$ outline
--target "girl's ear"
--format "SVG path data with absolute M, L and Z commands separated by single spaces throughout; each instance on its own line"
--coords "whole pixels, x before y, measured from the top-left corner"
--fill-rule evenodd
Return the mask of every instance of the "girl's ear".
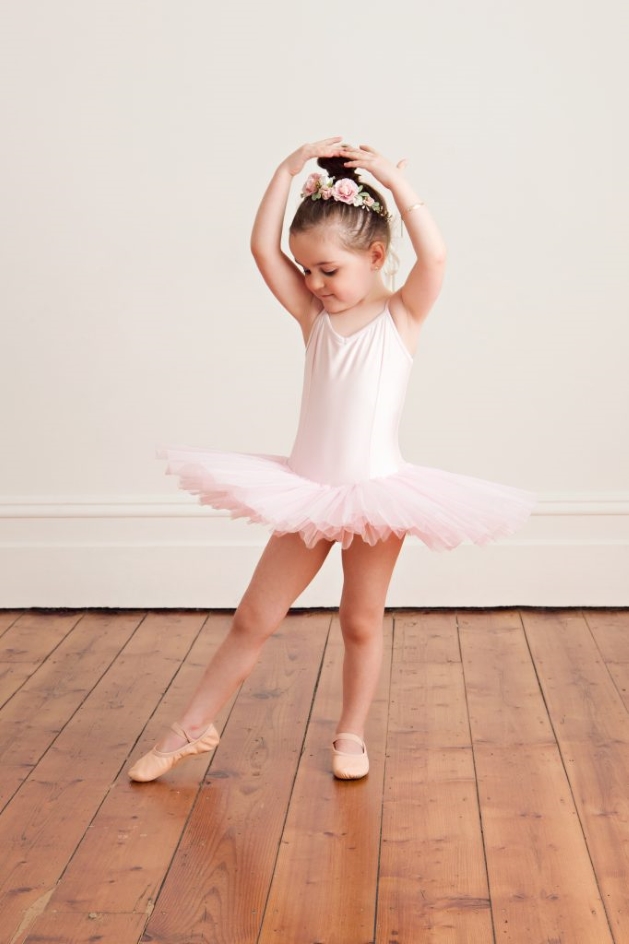
M 373 269 L 381 269 L 386 259 L 387 253 L 386 248 L 384 243 L 380 241 L 374 241 L 369 248 L 371 263 Z

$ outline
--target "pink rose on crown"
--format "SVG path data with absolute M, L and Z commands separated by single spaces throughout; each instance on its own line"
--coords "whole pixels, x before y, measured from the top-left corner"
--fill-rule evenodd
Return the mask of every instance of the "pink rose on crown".
M 353 204 L 356 197 L 359 191 L 359 187 L 353 180 L 346 178 L 342 178 L 334 183 L 332 190 L 334 198 L 338 201 L 350 204 Z
M 326 176 L 319 173 L 313 173 L 308 176 L 303 187 L 302 194 L 305 196 L 311 195 L 319 189 L 321 178 Z

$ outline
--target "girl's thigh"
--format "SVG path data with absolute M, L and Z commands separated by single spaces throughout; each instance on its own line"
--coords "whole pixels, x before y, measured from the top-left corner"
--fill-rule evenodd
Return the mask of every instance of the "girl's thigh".
M 356 537 L 347 549 L 342 551 L 342 557 L 344 577 L 341 605 L 341 610 L 351 614 L 371 615 L 378 616 L 384 609 L 388 589 L 393 571 L 405 538 L 392 535 L 387 539 L 371 545 Z
M 258 563 L 237 611 L 257 614 L 257 618 L 263 618 L 272 622 L 279 622 L 299 595 L 306 589 L 323 564 L 332 546 L 331 542 L 321 540 L 312 548 L 308 548 L 298 534 L 274 535 L 270 539 Z

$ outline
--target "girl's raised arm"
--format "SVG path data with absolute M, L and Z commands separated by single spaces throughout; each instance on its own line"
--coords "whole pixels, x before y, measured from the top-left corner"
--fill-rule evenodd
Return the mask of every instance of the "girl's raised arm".
M 313 303 L 318 302 L 307 288 L 301 271 L 296 265 L 282 250 L 281 243 L 284 220 L 288 198 L 293 177 L 300 173 L 309 159 L 340 154 L 339 145 L 342 137 L 333 137 L 311 144 L 302 145 L 281 163 L 275 172 L 264 194 L 256 215 L 251 236 L 251 250 L 258 268 L 271 291 L 280 302 L 298 321 L 303 328 L 313 313 Z
M 394 295 L 400 300 L 408 317 L 415 325 L 419 325 L 430 311 L 440 292 L 445 268 L 446 250 L 442 236 L 432 216 L 402 172 L 407 162 L 402 160 L 396 165 L 387 160 L 366 144 L 355 147 L 344 146 L 341 151 L 343 157 L 347 158 L 346 166 L 368 170 L 382 185 L 389 189 L 394 199 L 401 218 L 405 225 L 417 259 L 404 284 Z

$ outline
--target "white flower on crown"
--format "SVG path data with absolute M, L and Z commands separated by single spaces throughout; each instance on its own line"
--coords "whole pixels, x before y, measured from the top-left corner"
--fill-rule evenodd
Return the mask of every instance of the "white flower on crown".
M 326 174 L 318 173 L 315 172 L 310 174 L 305 182 L 302 191 L 302 197 L 310 195 L 316 195 L 322 188 L 331 186 L 333 179 Z

